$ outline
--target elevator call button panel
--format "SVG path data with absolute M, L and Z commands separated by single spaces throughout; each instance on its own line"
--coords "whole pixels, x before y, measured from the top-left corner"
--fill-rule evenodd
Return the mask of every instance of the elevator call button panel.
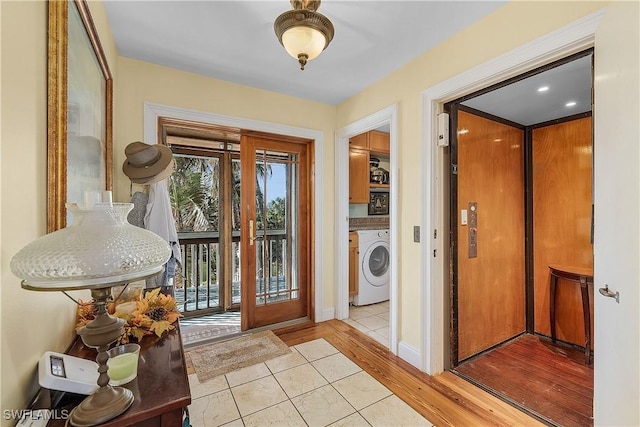
M 468 208 L 468 225 L 469 223 L 468 232 L 468 258 L 477 258 L 477 215 L 478 215 L 476 202 L 470 202 Z

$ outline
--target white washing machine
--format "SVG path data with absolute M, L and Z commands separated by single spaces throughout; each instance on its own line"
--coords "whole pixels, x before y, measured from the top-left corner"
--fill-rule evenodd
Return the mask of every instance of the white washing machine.
M 353 304 L 357 306 L 371 304 L 389 300 L 390 266 L 389 237 L 389 230 L 358 230 L 359 248 L 359 272 L 358 293 L 353 300 Z

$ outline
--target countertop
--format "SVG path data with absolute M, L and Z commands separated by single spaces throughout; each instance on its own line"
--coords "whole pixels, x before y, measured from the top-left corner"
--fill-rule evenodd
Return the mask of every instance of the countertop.
M 386 229 L 389 229 L 389 216 L 383 217 L 373 217 L 353 218 L 349 218 L 349 231 Z

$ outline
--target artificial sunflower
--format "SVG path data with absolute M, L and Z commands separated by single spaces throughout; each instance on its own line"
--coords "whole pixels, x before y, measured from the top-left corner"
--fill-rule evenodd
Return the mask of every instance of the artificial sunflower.
M 154 334 L 160 338 L 165 332 L 176 328 L 173 324 L 182 316 L 177 309 L 177 304 L 174 298 L 169 295 L 161 294 L 160 287 L 146 293 L 144 297 L 140 300 L 135 301 L 137 307 L 132 312 L 128 313 L 117 312 L 115 304 L 109 304 L 108 309 L 109 313 L 125 320 L 124 332 L 118 342 L 122 344 L 129 342 L 131 338 L 135 338 L 139 343 L 145 336 Z M 92 303 L 84 304 L 81 303 L 78 307 L 78 320 L 76 326 L 76 331 L 84 326 L 96 316 L 96 309 Z

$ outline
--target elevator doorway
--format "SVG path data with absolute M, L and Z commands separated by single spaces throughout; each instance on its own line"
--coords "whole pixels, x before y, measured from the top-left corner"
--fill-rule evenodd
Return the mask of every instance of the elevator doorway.
M 455 372 L 550 424 L 587 425 L 592 422 L 593 372 L 590 337 L 593 323 L 593 287 L 586 285 L 586 297 L 580 286 L 559 278 L 555 295 L 555 314 L 551 309 L 550 265 L 593 271 L 592 167 L 593 163 L 591 111 L 593 51 L 585 51 L 479 92 L 454 101 L 444 106 L 450 115 L 451 143 L 449 149 L 450 167 L 451 275 L 450 279 L 451 311 L 450 365 Z M 559 354 L 575 366 L 581 375 L 578 386 L 563 383 L 572 393 L 562 390 L 558 396 L 533 392 L 533 353 L 540 347 L 541 360 Z M 566 378 L 568 374 L 560 370 L 550 378 Z M 560 402 L 560 408 L 549 409 L 549 401 Z M 534 347 L 514 347 L 523 340 Z M 586 359 L 578 357 L 582 345 Z M 526 392 L 518 396 L 518 388 Z M 550 326 L 555 322 L 554 335 Z M 483 363 L 493 357 L 493 363 Z

